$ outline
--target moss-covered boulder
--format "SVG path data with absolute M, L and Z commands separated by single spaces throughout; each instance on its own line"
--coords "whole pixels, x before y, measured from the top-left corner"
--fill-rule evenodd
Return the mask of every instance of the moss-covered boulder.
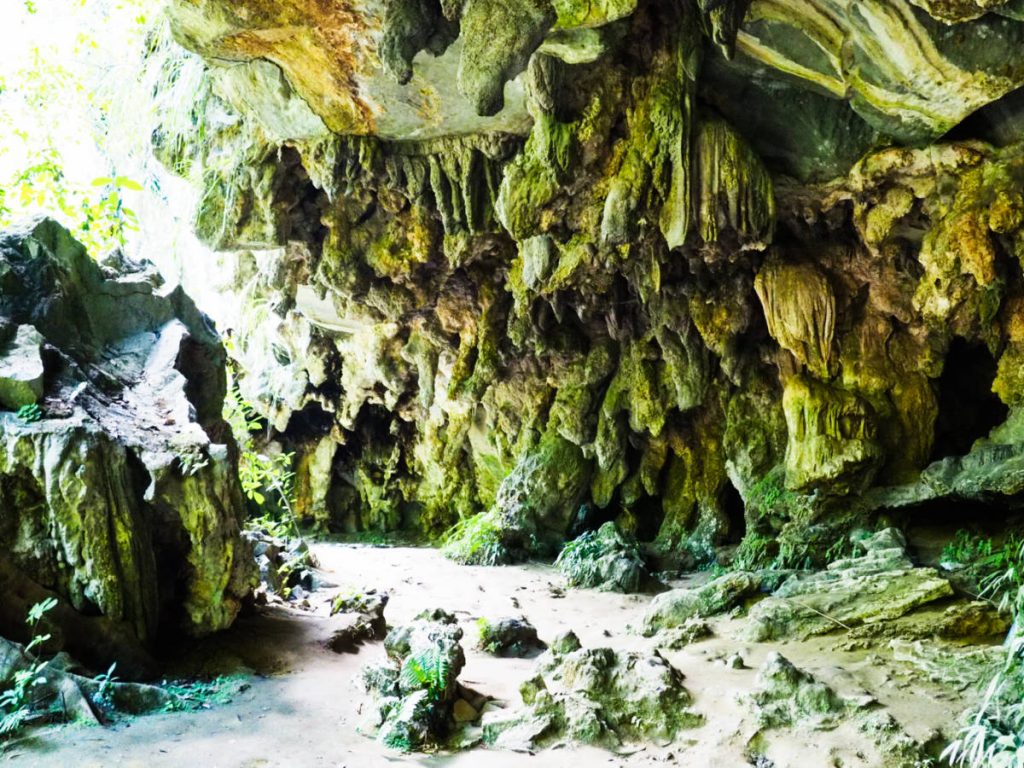
M 26 577 L 86 615 L 103 615 L 143 644 L 176 631 L 199 636 L 230 626 L 251 588 L 253 571 L 250 549 L 240 536 L 243 507 L 234 443 L 220 413 L 225 391 L 225 353 L 215 332 L 181 289 L 166 289 L 151 268 L 122 262 L 100 266 L 60 225 L 46 219 L 0 235 L 0 317 L 7 327 L 16 327 L 25 353 L 40 360 L 45 373 L 29 400 L 39 402 L 35 412 L 0 412 L 0 557 Z M 111 630 L 109 652 L 125 639 Z M 19 627 L 4 624 L 0 630 L 20 637 Z
M 455 726 L 453 711 L 459 692 L 457 679 L 466 661 L 460 642 L 463 634 L 454 617 L 442 610 L 429 610 L 421 613 L 410 623 L 392 629 L 384 639 L 387 661 L 364 666 L 361 677 L 362 684 L 373 700 L 373 706 L 365 718 L 363 729 L 390 748 L 406 752 L 442 744 Z
M 654 739 L 671 741 L 687 729 L 698 726 L 702 720 L 689 709 L 690 698 L 682 683 L 682 675 L 656 652 L 650 655 L 618 652 L 608 648 L 582 649 L 574 636 L 552 644 L 551 650 L 537 660 L 536 675 L 521 685 L 522 706 L 506 711 L 495 711 L 483 717 L 484 740 L 500 748 L 521 749 L 542 746 L 561 740 L 612 747 Z
M 731 610 L 757 594 L 763 581 L 757 574 L 741 571 L 736 571 L 721 576 L 698 588 L 674 589 L 656 596 L 645 613 L 642 632 L 649 637 L 660 630 L 683 626 L 692 619 L 710 617 Z
M 862 554 L 834 561 L 823 571 L 790 577 L 772 596 L 754 606 L 749 613 L 749 631 L 752 639 L 763 640 L 791 637 L 801 638 L 896 619 L 919 607 L 953 596 L 950 582 L 931 568 L 915 567 L 907 555 L 902 535 L 893 528 L 876 533 L 861 542 Z
M 564 546 L 555 563 L 570 586 L 590 588 L 627 593 L 635 593 L 655 586 L 658 582 L 649 572 L 636 542 L 626 538 L 612 521 L 604 524 L 596 531 L 586 532 Z

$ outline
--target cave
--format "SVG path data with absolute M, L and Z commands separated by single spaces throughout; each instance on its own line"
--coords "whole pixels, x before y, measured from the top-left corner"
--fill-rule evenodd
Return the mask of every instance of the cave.
M 977 440 L 987 437 L 992 429 L 1004 423 L 1010 410 L 991 389 L 997 373 L 997 361 L 985 345 L 980 343 L 973 344 L 958 336 L 952 342 L 946 356 L 942 374 L 938 381 L 938 413 L 935 424 L 935 436 L 930 460 L 935 461 L 948 456 L 966 455 Z
M 730 480 L 724 486 L 720 495 L 720 505 L 726 524 L 725 543 L 739 545 L 746 535 L 746 516 L 745 505 L 742 497 Z
M 389 0 L 367 4 L 286 0 L 7 0 L 0 30 L 0 508 L 0 758 L 40 767 L 115 762 L 164 766 L 477 765 L 655 764 L 986 768 L 1019 762 L 1021 661 L 1024 542 L 1024 193 L 1024 19 L 1018 1 L 810 0 Z

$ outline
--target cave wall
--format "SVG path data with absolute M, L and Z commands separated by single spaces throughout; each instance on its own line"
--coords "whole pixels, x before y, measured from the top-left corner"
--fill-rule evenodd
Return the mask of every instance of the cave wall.
M 203 189 L 196 230 L 227 264 L 242 309 L 230 321 L 244 391 L 297 456 L 299 507 L 312 522 L 346 532 L 408 529 L 436 537 L 463 520 L 463 535 L 497 534 L 505 556 L 550 552 L 570 533 L 614 518 L 666 556 L 712 557 L 714 546 L 748 535 L 770 536 L 783 560 L 818 559 L 842 529 L 877 512 L 940 496 L 1016 499 L 1022 490 L 1020 408 L 1024 395 L 1024 148 L 1012 138 L 1024 69 L 1021 3 L 815 0 L 804 2 L 467 1 L 399 0 L 329 12 L 310 2 L 175 0 L 169 25 L 177 41 L 206 59 L 208 69 L 183 121 L 170 116 L 153 133 L 160 159 Z M 150 66 L 173 70 L 175 58 L 154 56 Z

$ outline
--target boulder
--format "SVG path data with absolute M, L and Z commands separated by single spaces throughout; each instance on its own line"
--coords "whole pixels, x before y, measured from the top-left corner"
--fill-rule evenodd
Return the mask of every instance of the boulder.
M 683 675 L 656 652 L 650 654 L 621 652 L 608 648 L 582 649 L 573 634 L 573 642 L 563 637 L 537 660 L 535 675 L 520 686 L 522 705 L 513 709 L 488 712 L 482 719 L 485 741 L 501 748 L 524 750 L 565 740 L 616 748 L 624 743 L 652 740 L 672 741 L 682 730 L 700 725 L 701 718 L 690 710 L 691 698 L 682 683 Z
M 655 597 L 644 616 L 644 635 L 650 636 L 661 630 L 680 626 L 695 618 L 713 616 L 735 608 L 760 590 L 762 580 L 755 574 L 742 571 L 737 571 L 720 576 L 702 587 L 670 590 Z
M 239 533 L 245 510 L 237 473 L 237 453 L 221 411 L 225 390 L 225 354 L 218 336 L 180 288 L 166 288 L 151 267 L 121 259 L 115 267 L 99 265 L 58 223 L 42 219 L 0 235 L 0 322 L 18 329 L 6 347 L 3 368 L 8 383 L 17 375 L 25 381 L 24 394 L 1 403 L 8 407 L 43 398 L 34 419 L 0 412 L 0 541 L 9 568 L 80 613 L 104 617 L 127 630 L 115 632 L 120 646 L 131 636 L 143 645 L 163 634 L 203 635 L 231 625 L 252 585 L 252 555 Z M 0 610 L 0 632 L 16 638 L 23 633 L 22 619 Z M 35 368 L 41 345 L 45 344 L 45 378 Z M 73 621 L 65 634 L 72 643 Z
M 847 703 L 828 686 L 816 680 L 811 675 L 795 666 L 781 654 L 772 652 L 758 671 L 756 689 L 751 695 L 751 701 L 761 728 L 786 728 L 801 724 L 824 728 L 835 725 L 840 717 L 847 711 Z
M 375 734 L 381 743 L 393 749 L 407 752 L 442 743 L 455 727 L 454 707 L 462 692 L 456 680 L 466 661 L 460 641 L 463 633 L 453 616 L 442 610 L 421 612 L 411 623 L 390 630 L 384 642 L 387 658 L 384 662 L 365 666 L 362 671 L 362 684 L 375 701 L 362 729 Z
M 43 339 L 37 330 L 30 325 L 22 325 L 13 330 L 13 333 L 0 350 L 0 406 L 12 410 L 37 403 L 43 393 L 43 376 L 44 372 L 41 351 Z
M 635 541 L 628 541 L 613 522 L 607 522 L 597 530 L 584 533 L 565 546 L 556 561 L 556 565 L 565 577 L 570 586 L 592 588 L 627 593 L 638 592 L 654 583 Z
M 525 657 L 536 655 L 547 647 L 538 637 L 536 628 L 524 618 L 507 617 L 491 622 L 482 618 L 478 624 L 479 630 L 479 647 L 490 654 L 505 657 Z

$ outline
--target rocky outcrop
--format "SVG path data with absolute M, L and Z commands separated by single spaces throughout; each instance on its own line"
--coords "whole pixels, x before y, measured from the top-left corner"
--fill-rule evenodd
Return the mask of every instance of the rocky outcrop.
M 225 354 L 216 334 L 181 289 L 166 290 L 152 269 L 114 257 L 99 264 L 59 225 L 47 219 L 0 236 L 0 324 L 16 331 L 1 352 L 0 369 L 26 386 L 6 389 L 5 407 L 32 406 L 0 414 L 0 557 L 4 569 L 58 596 L 82 615 L 102 615 L 111 625 L 92 634 L 92 652 L 114 651 L 132 638 L 142 644 L 179 632 L 197 636 L 230 626 L 251 586 L 252 555 L 240 536 L 243 507 L 232 438 L 220 414 L 225 390 Z M 24 617 L 0 610 L 0 632 L 13 637 L 21 636 Z M 82 637 L 68 636 L 66 646 L 89 645 Z M 79 635 L 73 621 L 64 632 Z
M 505 711 L 495 710 L 482 718 L 485 740 L 501 748 L 521 750 L 566 741 L 616 748 L 631 742 L 654 739 L 670 741 L 686 729 L 700 725 L 702 719 L 689 709 L 690 697 L 682 683 L 682 675 L 655 651 L 652 655 L 618 652 L 608 648 L 583 649 L 572 633 L 553 642 L 551 649 L 538 659 L 536 675 L 521 685 L 522 706 Z
M 300 514 L 323 527 L 352 531 L 407 529 L 449 541 L 449 553 L 463 562 L 490 563 L 557 553 L 565 541 L 612 519 L 668 567 L 716 559 L 745 536 L 771 542 L 769 556 L 781 569 L 821 563 L 849 531 L 897 508 L 912 516 L 945 497 L 1007 501 L 1021 492 L 1021 261 L 1023 148 L 1013 137 L 1024 66 L 998 52 L 1019 48 L 1024 26 L 1013 3 L 809 2 L 436 2 L 397 0 L 328 12 L 309 1 L 174 1 L 170 29 L 191 54 L 177 54 L 202 72 L 188 123 L 208 127 L 200 146 L 167 118 L 154 131 L 161 158 L 205 191 L 196 222 L 200 237 L 221 250 L 242 309 L 232 317 L 242 388 L 298 457 Z
M 556 560 L 556 564 L 570 586 L 595 588 L 626 593 L 635 593 L 654 586 L 658 583 L 648 570 L 635 541 L 631 541 L 621 534 L 614 523 L 607 523 L 596 531 L 585 532 L 564 547 Z
M 441 610 L 425 611 L 410 623 L 391 630 L 383 642 L 389 658 L 383 663 L 367 665 L 362 671 L 362 683 L 374 699 L 375 707 L 367 716 L 365 728 L 388 747 L 402 751 L 419 750 L 429 745 L 441 745 L 455 727 L 454 709 L 461 696 L 457 678 L 466 662 L 460 642 L 463 633 L 453 616 Z
M 835 560 L 825 571 L 790 577 L 772 596 L 753 606 L 748 617 L 750 638 L 760 641 L 794 637 L 802 639 L 843 629 L 847 630 L 863 625 L 895 620 L 919 607 L 953 596 L 952 585 L 933 569 L 915 567 L 905 553 L 905 543 L 897 530 L 887 529 L 862 542 L 864 553 L 859 556 Z

